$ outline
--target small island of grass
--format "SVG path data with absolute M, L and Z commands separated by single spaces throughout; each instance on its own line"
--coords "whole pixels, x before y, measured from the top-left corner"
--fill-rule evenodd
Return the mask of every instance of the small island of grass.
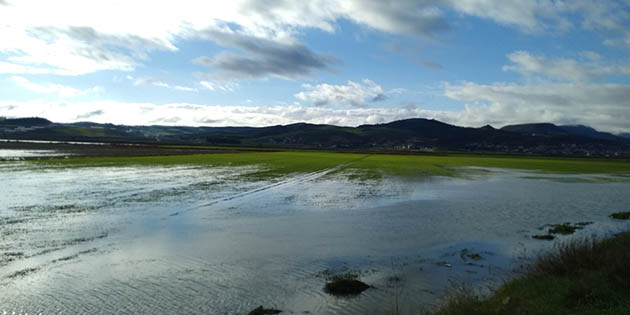
M 610 215 L 610 217 L 614 219 L 625 220 L 629 220 L 630 218 L 630 211 L 628 212 L 617 212 Z
M 348 274 L 344 274 L 336 275 L 329 279 L 324 288 L 325 292 L 335 296 L 342 297 L 354 296 L 359 294 L 371 287 L 357 278 L 360 277 L 356 274 L 346 273 Z
M 247 314 L 249 315 L 272 315 L 281 313 L 283 311 L 270 308 L 265 308 L 261 305 Z
M 552 240 L 556 238 L 553 235 L 549 234 L 542 234 L 540 235 L 533 235 L 532 238 L 540 240 Z

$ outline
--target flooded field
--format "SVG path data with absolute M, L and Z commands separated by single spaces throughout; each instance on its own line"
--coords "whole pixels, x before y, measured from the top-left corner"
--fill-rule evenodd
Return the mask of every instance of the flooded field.
M 26 158 L 45 157 L 52 157 L 67 156 L 67 154 L 61 153 L 54 150 L 22 150 L 4 149 L 0 149 L 0 161 L 22 160 Z
M 398 309 L 411 313 L 432 308 L 447 287 L 463 281 L 479 287 L 507 277 L 535 254 L 566 238 L 609 234 L 628 228 L 628 224 L 607 218 L 611 212 L 629 210 L 630 184 L 628 177 L 607 175 L 559 175 L 492 168 L 463 168 L 457 177 L 434 176 L 361 178 L 352 168 L 328 168 L 308 173 L 294 173 L 280 177 L 253 180 L 248 174 L 259 172 L 261 166 L 182 166 L 51 167 L 25 161 L 4 161 L 0 163 L 2 190 L 0 197 L 0 312 L 38 314 L 246 314 L 259 305 L 277 308 L 288 314 L 378 314 Z M 358 274 L 361 280 L 373 286 L 356 298 L 335 298 L 322 290 L 328 276 L 342 273 Z M 530 236 L 543 233 L 545 224 L 591 222 L 572 236 L 558 236 L 554 242 L 534 240 Z

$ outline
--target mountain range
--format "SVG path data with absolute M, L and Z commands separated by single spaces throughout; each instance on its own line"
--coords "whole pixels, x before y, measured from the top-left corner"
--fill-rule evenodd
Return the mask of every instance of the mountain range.
M 290 148 L 404 150 L 484 152 L 522 153 L 560 155 L 630 156 L 630 138 L 625 135 L 614 135 L 581 125 L 560 126 L 549 123 L 539 123 L 511 125 L 496 129 L 489 125 L 477 128 L 455 126 L 432 119 L 417 118 L 394 121 L 389 123 L 348 127 L 302 123 L 264 127 L 193 127 L 171 126 L 130 126 L 87 122 L 67 123 L 55 123 L 43 118 L 0 118 L 0 137 L 6 139 L 50 140 L 67 141 L 152 143 L 167 144 L 242 146 Z

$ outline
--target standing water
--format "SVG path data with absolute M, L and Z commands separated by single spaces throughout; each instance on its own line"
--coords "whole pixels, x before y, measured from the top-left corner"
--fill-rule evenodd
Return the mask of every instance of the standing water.
M 625 227 L 606 216 L 629 205 L 630 183 L 615 177 L 572 175 L 543 175 L 495 169 L 479 169 L 466 178 L 426 177 L 410 178 L 388 177 L 371 180 L 352 180 L 343 173 L 322 171 L 267 181 L 250 181 L 246 175 L 258 170 L 254 167 L 201 167 L 195 166 L 155 167 L 39 168 L 24 161 L 0 162 L 2 186 L 0 197 L 0 312 L 38 314 L 246 314 L 259 305 L 283 310 L 287 314 L 355 314 L 387 312 L 396 308 L 413 312 L 432 307 L 450 284 L 461 281 L 479 285 L 505 278 L 527 258 L 554 244 L 531 239 L 547 223 L 594 221 L 575 236 L 603 235 Z M 322 290 L 328 276 L 341 273 L 356 274 L 372 287 L 356 298 L 335 298 Z

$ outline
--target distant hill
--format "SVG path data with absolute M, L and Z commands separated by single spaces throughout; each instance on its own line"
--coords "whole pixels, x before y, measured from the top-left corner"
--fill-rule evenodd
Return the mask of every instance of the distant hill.
M 1 138 L 18 139 L 114 142 L 157 143 L 203 145 L 253 146 L 287 148 L 356 149 L 387 150 L 440 150 L 474 152 L 491 152 L 572 155 L 630 156 L 630 140 L 584 126 L 559 126 L 549 123 L 526 124 L 506 126 L 498 130 L 488 125 L 480 128 L 461 127 L 430 119 L 418 118 L 395 121 L 389 123 L 348 127 L 302 123 L 264 127 L 191 127 L 169 126 L 131 126 L 82 122 L 67 124 L 54 123 L 42 118 L 0 119 L 0 134 Z
M 532 123 L 530 124 L 509 125 L 502 128 L 500 130 L 535 136 L 554 136 L 563 135 L 578 136 L 599 139 L 610 140 L 614 141 L 620 138 L 610 133 L 600 132 L 591 127 L 580 125 L 563 125 L 559 126 L 549 123 Z
M 618 137 L 610 133 L 604 132 L 600 132 L 591 127 L 586 126 L 582 125 L 565 125 L 559 127 L 566 131 L 571 135 L 575 135 L 588 137 L 592 138 L 609 140 L 613 140 L 613 141 L 618 139 Z
M 509 125 L 501 128 L 501 130 L 511 132 L 534 136 L 547 135 L 567 135 L 568 133 L 565 129 L 550 123 L 531 123 L 529 124 Z
M 52 122 L 46 119 L 37 117 L 27 118 L 6 118 L 2 117 L 0 120 L 0 126 L 20 126 L 25 127 L 40 126 L 44 126 L 52 124 Z

